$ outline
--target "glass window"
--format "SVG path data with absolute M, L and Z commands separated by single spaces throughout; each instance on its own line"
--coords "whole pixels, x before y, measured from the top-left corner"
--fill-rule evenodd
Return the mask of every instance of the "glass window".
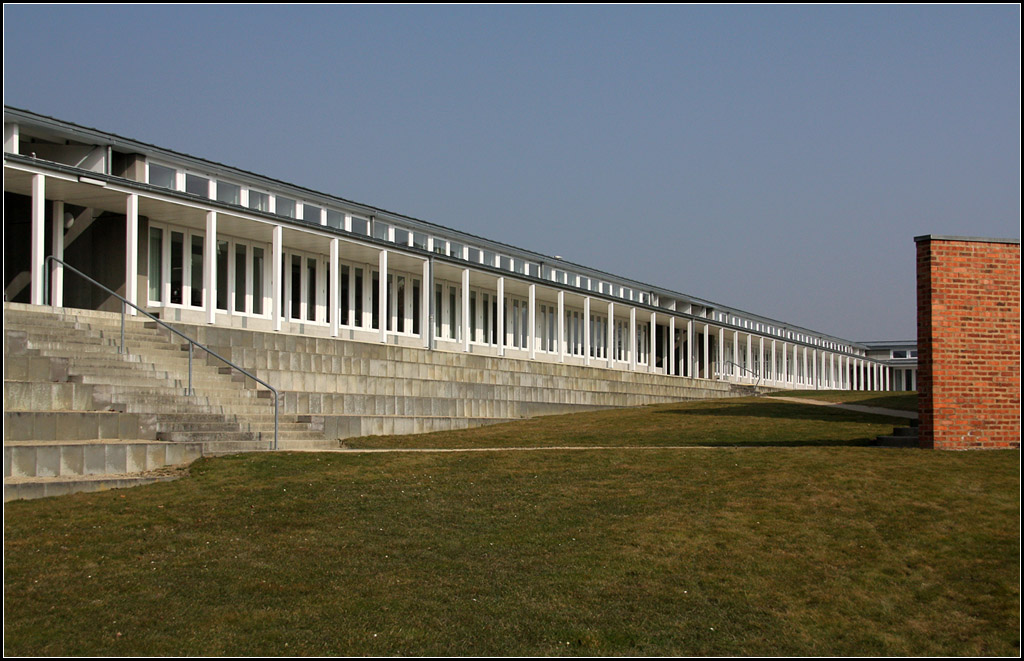
M 463 247 L 461 244 L 454 242 L 449 242 L 449 255 L 456 258 L 461 259 L 463 258 Z
M 443 284 L 435 284 L 434 303 L 435 337 L 442 337 L 442 327 L 443 323 L 442 310 Z
M 331 209 L 327 209 L 327 226 L 337 229 L 344 229 L 344 214 L 340 212 Z
M 480 263 L 481 253 L 479 249 L 472 247 L 468 248 L 468 255 L 467 260 L 472 263 Z
M 222 181 L 217 181 L 217 201 L 224 203 L 235 205 L 239 205 L 241 198 L 241 187 L 235 184 Z
M 203 307 L 204 282 L 203 277 L 204 272 L 203 255 L 204 236 L 191 235 L 191 272 L 190 289 L 191 293 L 190 300 L 191 305 L 195 307 Z
M 483 263 L 488 266 L 495 267 L 496 256 L 493 252 L 487 251 L 483 251 Z
M 415 335 L 420 333 L 421 301 L 421 296 L 420 279 L 412 279 L 412 331 Z
M 172 231 L 170 235 L 170 303 L 179 305 L 183 303 L 184 272 L 184 233 Z
M 428 243 L 428 238 L 426 234 L 419 232 L 413 232 L 413 246 L 426 251 Z
M 228 241 L 218 240 L 217 246 L 216 269 L 217 274 L 216 297 L 216 306 L 218 310 L 228 310 L 228 299 L 229 245 Z
M 185 180 L 185 192 L 204 197 L 209 197 L 209 189 L 210 179 L 190 173 L 186 173 Z
M 354 300 L 354 326 L 363 327 L 363 270 L 360 268 L 355 268 L 353 277 L 354 283 L 353 302 Z
M 371 275 L 371 290 L 370 294 L 371 302 L 371 329 L 380 330 L 380 297 L 378 293 L 380 289 L 379 271 L 373 271 Z
M 302 208 L 302 218 L 303 220 L 311 223 L 320 224 L 321 220 L 321 208 L 311 204 L 303 203 Z
M 282 216 L 293 218 L 296 218 L 296 201 L 292 199 L 280 196 L 276 196 L 276 214 Z
M 252 275 L 253 314 L 263 314 L 263 302 L 264 252 L 262 248 L 254 247 L 253 250 Z
M 302 280 L 302 257 L 298 255 L 291 255 L 291 283 L 290 291 L 291 297 L 290 318 L 295 319 L 301 319 L 301 304 L 302 290 L 301 286 Z
M 399 228 L 395 228 L 394 233 L 394 242 L 399 245 L 407 246 L 409 244 L 410 232 L 407 230 Z
M 356 234 L 367 235 L 369 234 L 369 222 L 367 219 L 353 216 L 351 222 L 351 231 Z
M 237 312 L 245 312 L 247 287 L 246 286 L 246 246 L 241 244 L 236 244 L 235 249 L 235 278 L 234 289 L 235 299 L 234 310 Z
M 148 163 L 149 177 L 149 184 L 171 189 L 176 189 L 176 170 L 172 168 L 152 163 Z
M 149 233 L 149 299 L 153 302 L 161 302 L 163 291 L 163 231 L 161 228 L 151 227 Z
M 269 212 L 270 207 L 268 194 L 250 189 L 248 199 L 248 207 L 251 209 L 260 211 Z
M 385 223 L 377 221 L 373 223 L 373 237 L 385 241 L 389 240 L 389 226 Z
M 307 313 L 306 318 L 311 321 L 316 321 L 317 293 L 318 286 L 317 269 L 317 260 L 313 258 L 307 258 Z
M 345 325 L 350 324 L 349 317 L 349 311 L 350 307 L 349 300 L 349 288 L 350 266 L 342 264 L 340 267 L 339 308 L 339 323 Z
M 433 252 L 440 254 L 447 254 L 447 241 L 435 237 L 433 243 Z

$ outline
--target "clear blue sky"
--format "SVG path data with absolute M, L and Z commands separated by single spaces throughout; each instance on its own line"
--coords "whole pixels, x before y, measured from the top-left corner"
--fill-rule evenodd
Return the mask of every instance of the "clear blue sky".
M 854 340 L 916 338 L 914 235 L 935 234 L 1020 238 L 1020 10 L 1018 6 L 390 6 L 4 6 L 4 103 L 234 166 Z

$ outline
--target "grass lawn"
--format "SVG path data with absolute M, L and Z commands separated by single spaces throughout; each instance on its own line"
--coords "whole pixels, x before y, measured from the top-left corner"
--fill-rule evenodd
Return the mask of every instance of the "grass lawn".
M 771 393 L 771 396 L 793 397 L 819 400 L 829 402 L 854 404 L 909 411 L 918 411 L 917 392 L 863 391 L 851 391 L 831 390 L 817 391 L 795 390 Z
M 830 445 L 833 420 L 817 420 L 823 445 L 810 445 L 802 417 L 798 437 L 752 447 L 611 449 L 581 451 L 333 454 L 255 454 L 199 460 L 185 479 L 133 489 L 12 503 L 5 505 L 5 655 L 1017 655 L 1019 651 L 1019 452 L 941 452 Z M 749 427 L 744 415 L 720 415 L 719 425 Z
M 469 430 L 400 436 L 375 436 L 347 439 L 344 444 L 350 448 L 424 448 L 634 446 L 781 446 L 862 445 L 882 434 L 891 434 L 894 425 L 907 425 L 906 419 L 883 416 L 869 416 L 851 411 L 758 398 L 712 400 L 541 417 Z

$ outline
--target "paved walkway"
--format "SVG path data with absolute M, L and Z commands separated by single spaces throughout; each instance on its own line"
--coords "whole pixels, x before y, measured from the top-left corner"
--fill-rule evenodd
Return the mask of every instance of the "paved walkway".
M 826 406 L 856 411 L 865 413 L 913 419 L 918 419 L 918 412 L 876 407 L 872 407 L 854 404 L 828 402 L 814 399 L 808 399 L 793 397 L 789 397 L 773 396 L 769 395 L 770 398 L 785 401 L 804 404 Z

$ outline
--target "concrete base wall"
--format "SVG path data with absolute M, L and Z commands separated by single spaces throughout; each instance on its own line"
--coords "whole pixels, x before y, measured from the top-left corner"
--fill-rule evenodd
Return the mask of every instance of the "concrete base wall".
M 367 416 L 359 428 L 372 427 L 362 433 L 391 433 L 390 425 L 373 422 L 370 417 L 409 417 L 462 418 L 493 421 L 585 410 L 733 396 L 740 394 L 732 384 L 655 374 L 415 348 L 218 327 L 180 325 L 182 330 L 284 392 L 284 410 L 290 413 L 318 415 Z

